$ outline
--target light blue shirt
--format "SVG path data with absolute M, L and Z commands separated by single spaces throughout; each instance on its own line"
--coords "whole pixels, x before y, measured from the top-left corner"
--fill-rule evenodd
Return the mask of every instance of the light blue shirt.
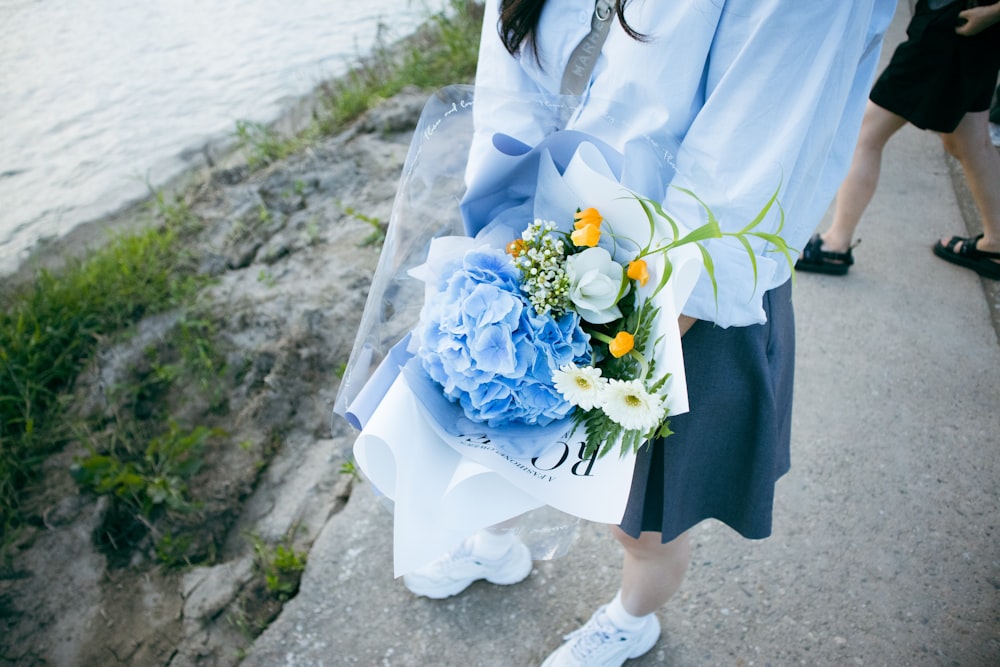
M 780 185 L 779 199 L 785 218 L 781 234 L 792 248 L 802 249 L 828 206 L 849 165 L 885 31 L 895 11 L 896 0 L 630 0 L 625 11 L 630 25 L 649 39 L 637 42 L 626 34 L 616 20 L 597 61 L 582 105 L 566 127 L 592 133 L 620 150 L 632 137 L 673 137 L 678 142 L 676 185 L 691 189 L 709 205 L 725 230 L 736 231 L 752 220 Z M 498 0 L 487 0 L 476 86 L 531 93 L 557 93 L 570 52 L 589 31 L 594 0 L 547 0 L 540 20 L 537 41 L 540 63 L 527 50 L 513 57 L 506 52 L 497 34 Z M 707 275 L 702 276 L 683 313 L 727 327 L 765 322 L 761 295 L 790 278 L 790 266 L 761 241 L 752 245 L 757 258 L 757 276 L 739 242 L 731 238 L 708 241 L 718 283 L 717 299 Z M 476 105 L 476 133 L 480 140 L 501 131 L 533 146 L 563 122 L 552 116 L 509 114 Z M 704 211 L 689 196 L 669 187 L 664 204 L 694 228 L 704 222 Z M 625 103 L 629 112 L 609 126 L 603 116 L 607 106 L 602 99 Z M 761 227 L 773 233 L 781 221 L 776 209 Z

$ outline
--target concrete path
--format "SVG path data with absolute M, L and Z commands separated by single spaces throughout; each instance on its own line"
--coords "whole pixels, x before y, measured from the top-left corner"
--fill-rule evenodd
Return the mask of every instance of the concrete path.
M 628 665 L 715 666 L 995 666 L 1000 664 L 1000 351 L 981 279 L 932 255 L 930 245 L 942 234 L 966 232 L 939 139 L 908 127 L 893 139 L 886 152 L 881 184 L 860 232 L 864 242 L 855 252 L 857 264 L 846 278 L 800 274 L 795 291 L 799 340 L 792 471 L 778 485 L 774 536 L 761 542 L 747 542 L 712 521 L 694 529 L 694 562 L 681 593 L 659 613 L 665 632 L 653 651 Z M 299 594 L 251 648 L 245 667 L 365 665 L 514 667 L 536 665 L 618 588 L 620 551 L 603 526 L 586 525 L 568 557 L 537 564 L 531 578 L 510 588 L 478 583 L 457 598 L 438 602 L 413 597 L 391 575 L 391 518 L 362 483 L 343 512 L 332 518 L 313 548 Z M 903 2 L 884 55 L 901 39 L 909 9 Z

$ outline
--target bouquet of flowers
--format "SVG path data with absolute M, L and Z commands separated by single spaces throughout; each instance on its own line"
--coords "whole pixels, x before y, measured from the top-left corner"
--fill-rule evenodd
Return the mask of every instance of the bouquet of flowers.
M 614 149 L 587 132 L 558 131 L 530 146 L 504 135 L 493 135 L 488 151 L 472 151 L 480 177 L 466 184 L 467 151 L 456 147 L 473 136 L 471 88 L 451 87 L 438 92 L 425 109 L 406 160 L 387 235 L 355 343 L 334 409 L 361 431 L 353 447 L 358 466 L 381 493 L 394 501 L 396 575 L 424 564 L 476 530 L 545 507 L 596 522 L 618 523 L 627 503 L 636 451 L 644 442 L 669 435 L 669 416 L 688 410 L 677 317 L 703 270 L 714 281 L 713 259 L 704 241 L 732 235 L 747 251 L 748 261 L 755 263 L 750 241 L 764 241 L 793 261 L 780 236 L 760 230 L 762 220 L 780 213 L 776 192 L 741 230 L 728 233 L 693 191 L 681 190 L 698 215 L 676 216 L 660 204 L 673 174 L 670 150 L 648 136 Z M 502 99 L 491 96 L 488 104 L 509 103 L 522 113 L 548 112 L 558 100 Z
M 619 454 L 636 450 L 645 442 L 671 434 L 664 388 L 672 372 L 658 370 L 653 333 L 662 311 L 656 300 L 672 276 L 671 252 L 688 245 L 697 248 L 708 272 L 712 275 L 711 257 L 700 242 L 724 235 L 707 205 L 708 222 L 688 232 L 655 201 L 624 191 L 621 196 L 634 200 L 633 215 L 641 211 L 642 223 L 609 220 L 594 206 L 566 213 L 573 226 L 536 218 L 502 250 L 483 246 L 434 252 L 433 270 L 415 271 L 428 285 L 413 348 L 422 368 L 450 400 L 460 404 L 467 419 L 497 428 L 513 425 L 545 425 L 567 417 L 586 434 L 584 456 L 604 455 L 620 442 Z M 754 230 L 776 200 L 773 196 L 755 220 L 733 235 L 745 242 L 750 261 L 754 260 L 746 236 L 766 237 L 783 253 L 790 253 L 780 236 Z M 640 241 L 615 230 L 639 228 L 647 232 Z M 650 265 L 655 257 L 658 275 L 651 275 Z

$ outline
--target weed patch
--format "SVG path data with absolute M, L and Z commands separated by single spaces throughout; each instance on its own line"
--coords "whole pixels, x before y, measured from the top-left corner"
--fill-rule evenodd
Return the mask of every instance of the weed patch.
M 126 561 L 132 548 L 144 540 L 148 533 L 152 533 L 155 553 L 160 560 L 169 564 L 186 561 L 186 538 L 157 532 L 154 521 L 170 512 L 186 514 L 199 508 L 189 491 L 187 483 L 202 466 L 205 446 L 210 438 L 224 436 L 223 431 L 200 426 L 185 431 L 172 421 L 166 433 L 151 438 L 144 447 L 140 429 L 120 429 L 113 431 L 107 443 L 99 449 L 92 445 L 90 454 L 77 460 L 71 471 L 74 479 L 82 489 L 111 498 L 112 504 L 97 535 L 98 543 L 110 557 Z
M 483 14 L 482 4 L 467 0 L 452 0 L 445 10 L 431 16 L 421 29 L 401 46 L 395 46 L 385 43 L 385 29 L 380 29 L 373 55 L 364 59 L 344 77 L 328 84 L 325 88 L 325 114 L 318 124 L 321 134 L 333 134 L 343 128 L 345 124 L 379 103 L 401 91 L 406 86 L 416 86 L 423 89 L 434 89 L 450 84 L 471 80 L 475 73 Z
M 203 282 L 190 259 L 180 250 L 182 233 L 191 223 L 191 213 L 174 203 L 157 212 L 160 222 L 156 228 L 115 238 L 109 244 L 82 260 L 71 259 L 58 272 L 40 271 L 33 281 L 0 294 L 0 522 L 5 534 L 20 522 L 18 493 L 35 474 L 41 461 L 62 446 L 72 433 L 62 416 L 66 394 L 100 341 L 126 330 L 145 315 L 168 309 L 192 296 Z
M 471 81 L 475 73 L 483 14 L 482 4 L 469 0 L 451 0 L 443 11 L 431 15 L 417 33 L 398 44 L 388 43 L 386 25 L 379 26 L 374 50 L 343 77 L 320 85 L 321 104 L 315 121 L 298 135 L 285 138 L 271 127 L 248 121 L 237 121 L 236 136 L 241 148 L 245 151 L 250 170 L 258 169 L 295 153 L 321 136 L 336 134 L 365 112 L 409 86 L 430 90 L 450 84 Z
M 287 157 L 300 150 L 308 143 L 309 138 L 308 133 L 302 136 L 287 138 L 283 137 L 274 129 L 260 123 L 241 120 L 236 122 L 236 136 L 238 145 L 245 153 L 248 166 L 251 170 L 255 170 Z
M 382 221 L 376 217 L 362 213 L 349 206 L 343 206 L 341 203 L 342 210 L 346 215 L 369 225 L 373 229 L 370 233 L 360 244 L 362 247 L 367 246 L 381 246 L 385 239 L 388 227 L 388 223 Z

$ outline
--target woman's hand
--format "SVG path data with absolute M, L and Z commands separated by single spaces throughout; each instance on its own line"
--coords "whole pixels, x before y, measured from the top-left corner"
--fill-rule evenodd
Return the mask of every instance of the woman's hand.
M 698 320 L 694 318 L 681 314 L 678 318 L 678 322 L 680 333 L 682 337 Z
M 973 36 L 987 29 L 1000 21 L 1000 2 L 993 5 L 969 8 L 960 12 L 958 16 L 959 25 L 955 29 L 956 33 L 963 36 Z

